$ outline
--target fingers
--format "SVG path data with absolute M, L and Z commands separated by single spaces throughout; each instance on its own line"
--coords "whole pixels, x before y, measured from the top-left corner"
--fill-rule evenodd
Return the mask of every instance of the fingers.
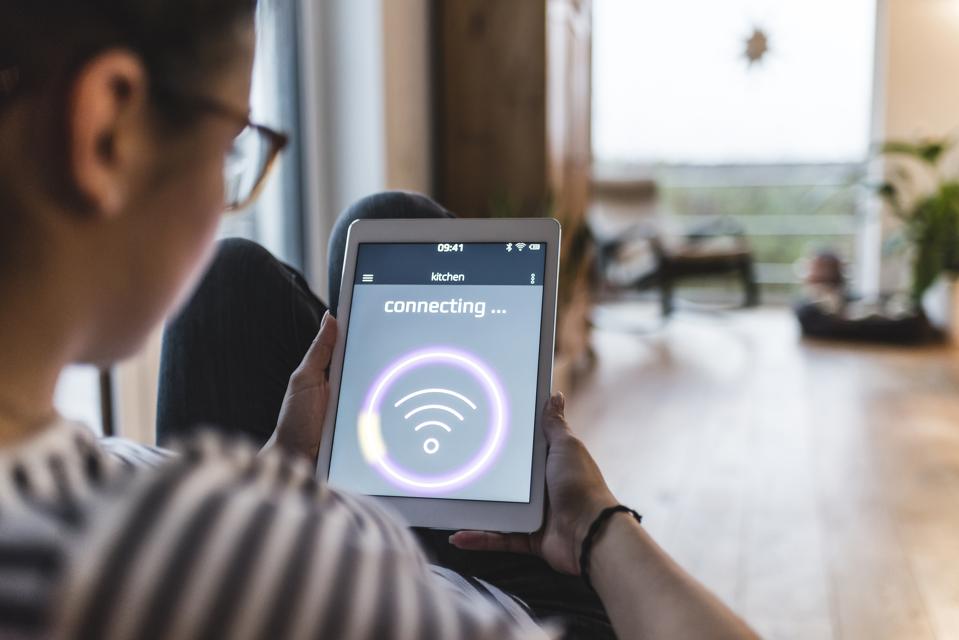
M 450 536 L 449 541 L 452 545 L 463 550 L 482 551 L 495 551 L 528 554 L 534 553 L 529 535 L 523 534 L 508 534 L 479 531 L 459 531 Z
M 569 428 L 566 422 L 564 413 L 565 409 L 565 397 L 560 391 L 552 395 L 545 408 L 543 416 L 543 429 L 548 443 L 552 443 L 558 438 L 568 434 Z

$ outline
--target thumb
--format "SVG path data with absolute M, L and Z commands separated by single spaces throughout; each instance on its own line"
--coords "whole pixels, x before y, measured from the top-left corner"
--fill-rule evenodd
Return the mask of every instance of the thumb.
M 338 329 L 336 319 L 327 311 L 321 323 L 319 331 L 307 351 L 300 365 L 294 373 L 294 377 L 306 385 L 315 384 L 325 379 L 327 369 L 330 363 Z
M 565 397 L 560 391 L 551 396 L 546 405 L 543 416 L 543 430 L 546 437 L 547 443 L 551 444 L 564 435 L 568 434 L 569 428 L 566 422 L 564 413 L 565 409 Z
M 476 551 L 493 551 L 528 554 L 532 554 L 536 552 L 532 545 L 531 535 L 523 534 L 509 534 L 480 531 L 459 531 L 450 536 L 449 543 L 460 549 Z

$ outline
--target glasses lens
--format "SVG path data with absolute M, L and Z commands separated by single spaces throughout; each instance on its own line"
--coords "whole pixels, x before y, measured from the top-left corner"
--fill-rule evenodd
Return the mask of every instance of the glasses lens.
M 267 170 L 272 153 L 272 147 L 266 135 L 257 128 L 248 126 L 236 137 L 225 159 L 224 175 L 225 179 L 225 196 L 227 208 L 235 209 L 249 202 Z

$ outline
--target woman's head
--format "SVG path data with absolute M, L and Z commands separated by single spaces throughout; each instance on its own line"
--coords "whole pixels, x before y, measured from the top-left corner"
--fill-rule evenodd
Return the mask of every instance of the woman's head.
M 9 293 L 31 287 L 38 297 L 55 294 L 76 321 L 72 359 L 106 363 L 130 353 L 180 296 L 205 263 L 224 202 L 223 168 L 226 154 L 245 123 L 253 55 L 253 19 L 256 0 L 6 0 L 0 30 L 0 292 Z

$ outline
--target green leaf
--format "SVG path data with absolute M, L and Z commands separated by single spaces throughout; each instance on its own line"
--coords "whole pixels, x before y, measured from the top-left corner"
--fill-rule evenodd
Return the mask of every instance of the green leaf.
M 877 194 L 885 200 L 896 200 L 899 192 L 893 183 L 887 181 L 886 182 L 880 183 L 876 189 Z
M 885 154 L 894 154 L 910 156 L 920 160 L 930 165 L 936 165 L 942 156 L 951 146 L 951 142 L 944 140 L 929 139 L 915 143 L 903 141 L 887 141 L 880 146 L 880 153 Z

